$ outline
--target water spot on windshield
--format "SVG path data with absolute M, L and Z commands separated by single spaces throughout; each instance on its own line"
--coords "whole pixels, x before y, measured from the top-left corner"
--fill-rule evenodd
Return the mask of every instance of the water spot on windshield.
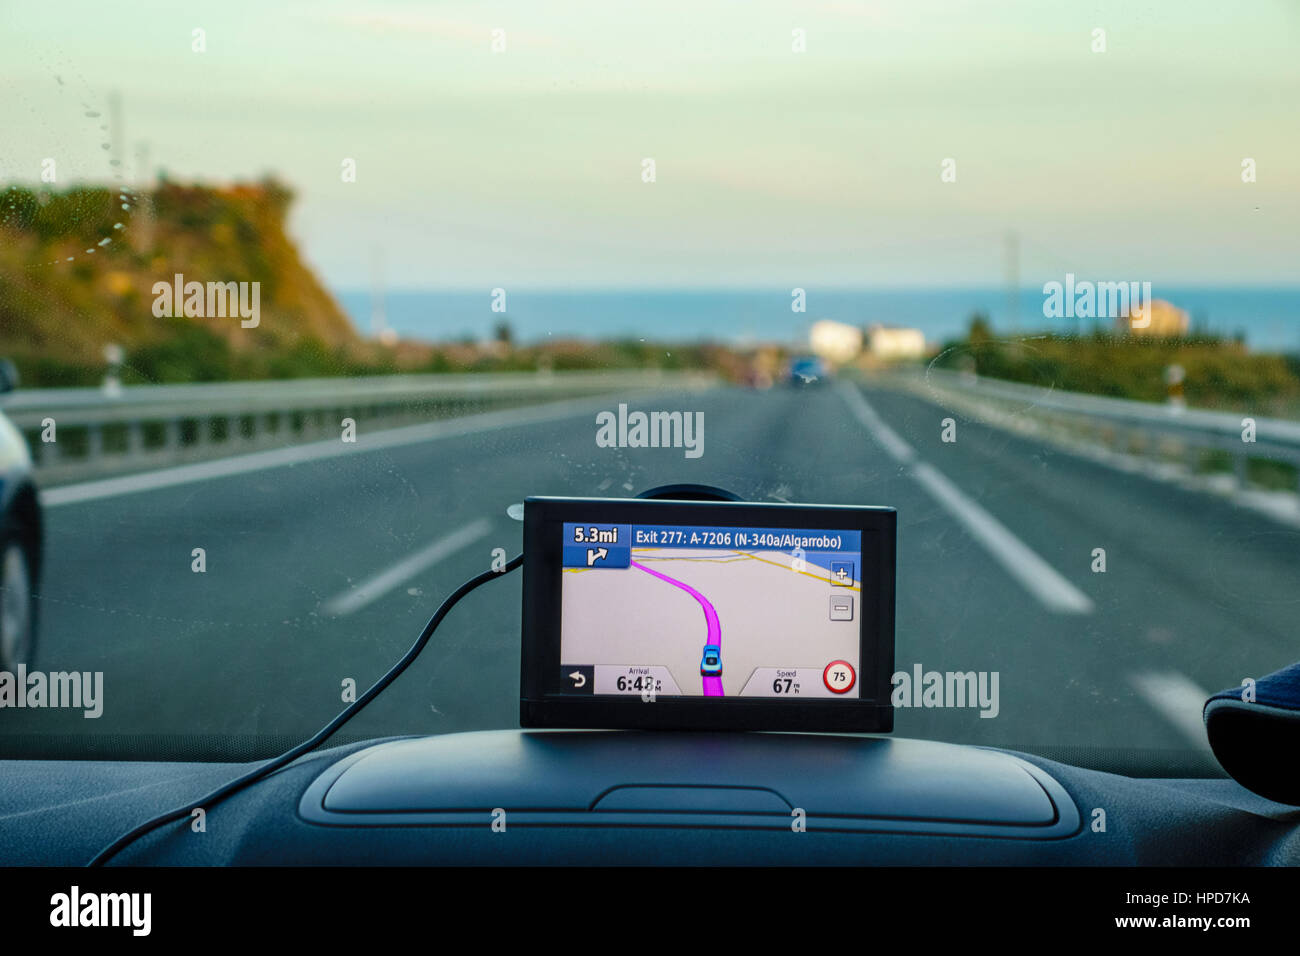
M 1039 355 L 1039 350 L 1027 338 L 999 338 L 980 343 L 955 346 L 942 351 L 929 362 L 925 370 L 924 385 L 932 400 L 964 420 L 989 424 L 990 420 L 1022 415 L 1036 405 L 1040 395 L 1046 395 L 1059 387 L 1054 374 Z M 968 387 L 979 379 L 978 371 L 992 360 L 994 364 L 1011 359 L 1029 366 L 1034 372 L 1032 381 L 1019 383 L 1030 387 L 1022 395 L 1014 397 L 1001 396 L 996 406 L 971 401 L 969 392 L 959 396 L 951 391 L 952 377 Z
M 124 144 L 114 138 L 121 138 L 120 103 L 115 94 L 109 93 L 109 113 L 116 118 L 111 122 L 96 123 L 98 130 L 106 135 L 99 145 L 101 150 L 111 155 L 107 162 L 118 193 L 119 206 L 122 211 L 132 213 L 138 204 L 135 191 L 123 182 L 123 162 L 119 157 Z M 94 255 L 97 250 L 111 243 L 112 238 L 100 237 L 82 253 L 58 257 L 36 265 L 54 265 L 74 261 L 80 256 Z M 87 119 L 98 120 L 106 118 L 104 112 L 87 100 L 96 98 L 94 91 L 89 89 L 83 78 L 79 78 L 85 90 L 85 98 L 81 103 L 82 116 Z M 48 204 L 51 194 L 48 185 L 30 190 L 39 206 L 44 207 Z M 66 85 L 62 76 L 55 74 L 53 78 L 61 89 Z M 113 230 L 125 229 L 125 223 L 118 222 L 113 225 Z M 18 209 L 16 203 L 11 202 L 8 209 Z M 10 191 L 19 191 L 21 187 L 12 185 Z M 11 214 L 2 218 L 8 220 L 15 217 Z M 30 215 L 30 211 L 26 207 L 23 211 Z

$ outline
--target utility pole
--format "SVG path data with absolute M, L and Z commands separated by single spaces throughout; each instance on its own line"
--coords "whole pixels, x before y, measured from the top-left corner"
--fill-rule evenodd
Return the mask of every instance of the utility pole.
M 109 125 L 109 136 L 111 152 L 111 164 L 115 176 L 119 181 L 124 181 L 123 159 L 122 153 L 124 142 L 124 135 L 120 93 L 112 90 L 108 95 Z
M 1008 321 L 1012 332 L 1019 333 L 1019 287 L 1020 283 L 1019 272 L 1019 239 L 1017 233 L 1013 230 L 1007 233 L 1005 237 L 1005 273 Z
M 371 314 L 370 318 L 371 332 L 372 337 L 380 341 L 384 341 L 388 339 L 383 289 L 382 264 L 382 248 L 376 245 L 372 250 Z
M 153 250 L 154 223 L 152 206 L 153 196 L 153 184 L 150 169 L 150 155 L 148 143 L 140 140 L 136 145 L 134 177 L 135 185 L 135 204 L 132 228 L 135 235 L 135 246 L 140 252 L 149 253 Z

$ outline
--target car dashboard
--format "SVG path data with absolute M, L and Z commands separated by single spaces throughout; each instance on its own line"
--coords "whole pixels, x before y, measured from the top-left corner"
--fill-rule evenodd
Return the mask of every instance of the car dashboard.
M 1089 770 L 1009 751 L 911 739 L 827 734 L 501 730 L 361 742 L 310 754 L 204 812 L 203 822 L 181 821 L 143 837 L 111 859 L 110 865 L 1076 865 L 1223 865 L 1300 863 L 1300 810 L 1259 798 L 1230 779 L 1141 779 Z M 11 865 L 77 865 L 149 815 L 192 801 L 253 765 L 233 764 L 72 761 L 2 761 L 0 765 L 0 859 Z M 81 795 L 71 807 L 65 794 Z

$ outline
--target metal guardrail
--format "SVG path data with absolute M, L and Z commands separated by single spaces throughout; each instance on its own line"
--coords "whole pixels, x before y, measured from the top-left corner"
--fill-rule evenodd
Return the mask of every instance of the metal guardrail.
M 1240 485 L 1246 485 L 1249 459 L 1260 459 L 1285 463 L 1300 470 L 1300 421 L 1256 417 L 1238 413 L 1191 409 L 1173 403 L 1159 404 L 1107 397 L 984 378 L 951 370 L 931 368 L 899 374 L 899 379 L 914 391 L 927 391 L 943 401 L 977 403 L 1002 418 L 1002 425 L 1016 419 L 1032 423 L 1037 433 L 1054 430 L 1065 439 L 1084 439 L 1132 454 L 1144 454 L 1154 457 L 1181 457 L 1192 471 L 1201 470 L 1207 450 L 1228 453 Z M 1254 442 L 1243 441 L 1248 418 L 1254 423 Z
M 549 372 L 425 374 L 210 384 L 21 390 L 0 398 L 0 408 L 27 437 L 40 476 L 55 482 L 222 456 L 341 435 L 341 419 L 353 418 L 360 427 L 393 427 L 525 404 L 612 393 L 628 393 L 650 389 L 699 388 L 717 381 L 712 373 L 651 370 L 615 370 L 591 372 Z

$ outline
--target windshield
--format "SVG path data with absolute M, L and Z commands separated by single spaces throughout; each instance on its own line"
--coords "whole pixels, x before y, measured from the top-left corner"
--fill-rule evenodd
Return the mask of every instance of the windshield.
M 1295 660 L 1300 558 L 1300 171 L 1298 12 L 1293 4 L 948 2 L 660 3 L 267 3 L 11 6 L 0 13 L 6 65 L 0 114 L 0 349 L 10 390 L 1 399 L 0 755 L 223 759 L 271 755 L 312 734 L 387 671 L 452 589 L 521 551 L 520 503 L 528 495 L 630 497 L 661 484 L 705 483 L 754 501 L 885 505 L 898 509 L 895 734 L 1032 751 L 1094 766 L 1150 772 L 1213 772 L 1200 709 L 1209 693 L 1248 683 Z M 454 609 L 417 662 L 337 739 L 518 726 L 521 574 L 484 585 Z M 659 448 L 602 425 L 633 411 L 678 413 L 698 427 Z M 736 659 L 715 651 L 682 664 L 692 685 Z

